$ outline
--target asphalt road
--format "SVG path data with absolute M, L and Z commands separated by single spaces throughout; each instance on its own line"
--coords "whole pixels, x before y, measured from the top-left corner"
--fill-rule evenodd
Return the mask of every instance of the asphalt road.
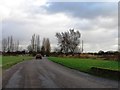
M 3 88 L 118 88 L 118 82 L 116 81 L 105 79 L 94 76 L 84 73 L 74 70 L 70 69 L 55 63 L 47 60 L 47 58 L 43 58 L 42 60 L 32 60 L 23 62 L 18 64 L 7 70 L 3 72 L 3 80 L 2 82 Z
M 0 90 L 2 89 L 2 67 L 0 65 Z

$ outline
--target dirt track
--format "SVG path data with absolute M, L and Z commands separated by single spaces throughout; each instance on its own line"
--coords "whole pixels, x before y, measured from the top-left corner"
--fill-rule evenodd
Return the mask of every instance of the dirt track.
M 100 78 L 84 73 L 74 70 L 64 67 L 60 65 L 47 60 L 47 58 L 43 58 L 42 60 L 36 60 L 26 61 L 18 64 L 9 69 L 4 72 L 3 73 L 3 88 L 118 88 L 118 82 L 116 81 Z

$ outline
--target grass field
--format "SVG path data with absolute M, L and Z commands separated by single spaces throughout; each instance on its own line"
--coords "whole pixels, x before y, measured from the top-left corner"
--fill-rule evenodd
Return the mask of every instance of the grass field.
M 2 59 L 2 67 L 3 69 L 7 69 L 16 64 L 23 61 L 27 60 L 31 60 L 33 58 L 30 56 L 3 56 Z M 1 57 L 0 56 L 0 58 L 1 58 Z
M 70 68 L 78 70 L 84 72 L 91 73 L 91 67 L 97 67 L 105 69 L 113 70 L 118 71 L 120 71 L 120 64 L 117 64 L 120 62 L 115 61 L 111 61 L 96 59 L 87 59 L 73 58 L 67 58 L 53 57 L 49 57 L 48 59 L 52 61 L 60 64 Z
M 0 67 L 2 64 L 2 56 L 0 56 Z

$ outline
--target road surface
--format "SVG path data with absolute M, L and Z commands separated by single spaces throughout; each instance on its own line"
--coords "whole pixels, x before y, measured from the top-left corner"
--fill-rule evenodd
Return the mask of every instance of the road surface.
M 48 58 L 44 58 L 41 60 L 33 60 L 22 62 L 3 72 L 3 88 L 118 88 L 118 82 L 116 81 L 100 78 L 84 73 L 74 70 L 68 68 L 55 63 L 48 60 L 46 59 Z
M 0 66 L 0 90 L 2 89 L 2 66 Z

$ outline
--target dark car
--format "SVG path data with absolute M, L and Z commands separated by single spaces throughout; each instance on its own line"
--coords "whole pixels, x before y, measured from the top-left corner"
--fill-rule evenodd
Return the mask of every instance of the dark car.
M 37 54 L 35 58 L 38 59 L 42 59 L 42 55 L 41 54 Z

